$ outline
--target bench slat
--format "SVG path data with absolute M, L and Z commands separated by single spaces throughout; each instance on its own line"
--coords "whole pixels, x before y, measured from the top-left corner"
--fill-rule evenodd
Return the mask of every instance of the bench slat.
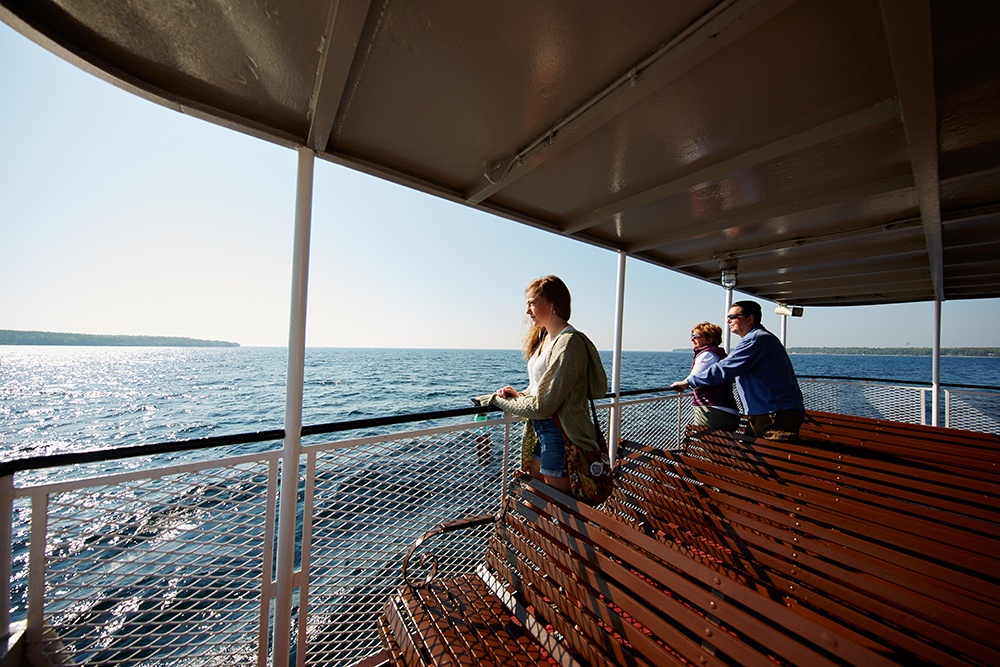
M 984 652 L 978 643 L 941 627 L 939 620 L 928 620 L 907 611 L 906 602 L 916 604 L 917 609 L 933 606 L 912 597 L 886 601 L 872 593 L 881 592 L 872 589 L 878 582 L 869 585 L 852 571 L 839 568 L 839 574 L 824 561 L 811 558 L 802 550 L 797 551 L 800 557 L 792 561 L 790 543 L 776 544 L 773 539 L 738 525 L 734 537 L 729 545 L 730 552 L 727 566 L 751 576 L 757 576 L 771 588 L 771 594 L 784 596 L 787 604 L 798 604 L 800 609 L 813 608 L 826 618 L 832 617 L 855 628 L 857 633 L 874 631 L 881 637 L 919 655 L 925 655 L 932 664 L 968 664 L 965 660 L 957 659 L 946 653 L 935 653 L 919 641 L 913 642 L 912 631 L 927 637 L 941 636 L 971 655 Z M 688 522 L 682 522 L 684 527 L 672 527 L 672 520 L 648 516 L 646 524 L 664 534 L 664 538 L 692 543 L 692 533 L 687 530 Z M 697 558 L 697 552 L 706 549 L 705 541 L 697 541 L 687 554 L 692 558 Z M 755 584 L 744 579 L 743 584 L 751 588 Z M 720 550 L 712 553 L 711 558 L 718 558 Z M 867 645 L 855 634 L 853 639 Z M 896 625 L 905 629 L 897 632 Z
M 738 611 L 713 609 L 719 599 L 703 588 L 678 579 L 673 573 L 629 547 L 619 548 L 619 539 L 600 539 L 595 536 L 595 543 L 600 543 L 600 552 L 591 551 L 594 559 L 587 569 L 579 568 L 571 572 L 573 576 L 586 580 L 589 590 L 577 592 L 585 599 L 608 594 L 629 617 L 641 623 L 644 629 L 690 661 L 700 664 L 714 664 L 713 651 L 723 651 L 739 657 L 740 665 L 774 666 L 773 660 L 748 646 L 732 635 L 738 625 L 746 626 L 759 640 L 772 629 L 759 622 L 755 616 Z M 667 654 L 661 645 L 636 644 L 635 635 L 644 638 L 644 634 L 626 624 L 615 626 L 615 630 L 623 634 L 646 655 L 657 656 L 653 664 L 661 665 Z M 573 541 L 586 524 L 568 519 L 571 515 L 556 515 L 563 523 L 571 521 L 574 535 L 553 528 L 548 542 Z M 657 574 L 672 575 L 673 590 L 667 590 L 655 584 Z M 831 664 L 809 653 L 810 664 L 821 665 Z M 740 617 L 730 626 L 720 622 L 731 615 Z M 705 608 L 701 611 L 691 603 L 695 599 L 702 600 Z M 712 619 L 710 611 L 720 613 Z M 619 533 L 616 538 L 627 537 Z M 546 502 L 537 498 L 535 502 Z
M 710 486 L 688 488 L 689 496 L 667 491 L 670 486 L 679 487 L 686 484 L 677 478 L 664 475 L 659 481 L 640 478 L 638 483 L 647 485 L 632 492 L 646 497 L 647 511 L 641 518 L 650 526 L 670 534 L 672 523 L 696 527 L 697 521 L 684 519 L 704 513 L 705 532 L 721 539 L 736 529 L 736 535 L 726 544 L 733 554 L 728 565 L 740 569 L 738 554 L 750 545 L 755 548 L 748 556 L 746 568 L 758 567 L 767 553 L 778 571 L 786 573 L 795 565 L 797 579 L 814 569 L 822 576 L 811 584 L 822 590 L 830 581 L 843 582 L 837 596 L 863 607 L 873 607 L 873 623 L 880 617 L 893 618 L 877 595 L 906 609 L 917 609 L 933 618 L 928 622 L 908 611 L 895 614 L 897 622 L 921 628 L 931 636 L 941 636 L 942 640 L 962 643 L 968 652 L 984 655 L 988 662 L 997 656 L 995 645 L 984 649 L 981 645 L 985 638 L 996 637 L 996 599 L 981 595 L 973 589 L 954 598 L 950 584 L 929 580 L 919 582 L 928 589 L 913 591 L 898 588 L 892 581 L 906 573 L 899 567 L 886 570 L 888 578 L 884 580 L 866 573 L 867 561 L 837 547 L 820 546 L 827 558 L 818 560 L 810 551 L 818 543 L 807 541 L 807 536 L 798 536 L 797 531 L 809 529 L 808 523 L 792 531 L 787 525 L 779 530 L 771 524 L 787 512 L 787 507 L 765 516 L 764 509 L 757 523 L 734 511 L 728 513 L 722 506 L 717 507 L 702 497 L 716 494 Z M 930 602 L 925 596 L 929 590 L 939 590 L 939 597 L 952 600 L 953 610 Z M 750 496 L 740 511 L 749 512 L 768 500 L 766 495 Z M 735 503 L 733 496 L 741 491 L 735 487 L 721 490 L 720 496 L 728 503 Z M 976 606 L 974 598 L 979 598 L 981 618 L 969 614 L 966 609 Z M 842 566 L 843 553 L 854 559 L 849 569 Z M 953 638 L 950 624 L 960 637 L 971 635 L 973 640 Z M 682 529 L 673 534 L 678 541 L 687 537 Z M 715 550 L 714 557 L 727 558 L 724 550 Z M 623 486 L 635 485 L 635 481 L 623 477 Z M 715 479 L 702 479 L 706 484 L 723 483 Z M 707 548 L 706 542 L 699 541 L 694 548 Z M 886 563 L 875 562 L 876 566 L 886 567 Z M 794 560 L 789 556 L 794 552 L 798 556 Z M 828 533 L 839 538 L 833 530 Z
M 810 519 L 816 524 L 834 526 L 841 531 L 843 544 L 876 558 L 887 558 L 887 548 L 893 551 L 892 560 L 901 564 L 905 562 L 915 570 L 942 579 L 961 579 L 965 573 L 956 571 L 956 565 L 979 576 L 974 580 L 966 579 L 965 590 L 983 592 L 991 597 L 1000 596 L 1000 590 L 994 582 L 984 581 L 982 577 L 1000 571 L 1000 562 L 995 553 L 997 523 L 977 521 L 977 532 L 945 524 L 955 513 L 947 513 L 922 504 L 897 504 L 893 507 L 885 503 L 892 490 L 873 498 L 871 494 L 855 492 L 849 487 L 850 475 L 845 472 L 824 484 L 814 475 L 802 476 L 782 459 L 775 459 L 769 478 L 753 480 L 764 490 L 767 501 L 786 514 L 803 515 L 802 507 L 807 505 Z M 726 486 L 727 480 L 739 481 L 730 465 L 695 461 L 686 468 L 689 474 L 699 474 L 699 481 L 711 486 Z M 902 532 L 901 527 L 915 524 L 927 528 L 911 532 Z M 904 549 L 919 555 L 912 559 Z M 738 487 L 728 487 L 726 492 L 732 492 Z M 787 493 L 794 488 L 794 498 Z M 928 554 L 937 562 L 927 560 Z M 900 511 L 906 506 L 908 513 Z

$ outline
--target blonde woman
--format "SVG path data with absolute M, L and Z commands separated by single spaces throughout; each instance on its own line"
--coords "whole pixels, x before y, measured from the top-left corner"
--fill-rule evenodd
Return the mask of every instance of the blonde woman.
M 529 377 L 529 386 L 521 392 L 508 385 L 476 400 L 481 404 L 493 406 L 515 415 L 527 418 L 522 444 L 522 469 L 553 487 L 583 499 L 592 491 L 593 481 L 589 479 L 587 470 L 594 461 L 601 461 L 601 453 L 588 402 L 589 398 L 603 397 L 607 390 L 607 376 L 596 348 L 589 338 L 570 325 L 571 299 L 567 286 L 555 275 L 532 280 L 525 290 L 527 316 L 530 324 L 523 346 Z M 576 445 L 569 460 L 567 454 L 567 444 Z

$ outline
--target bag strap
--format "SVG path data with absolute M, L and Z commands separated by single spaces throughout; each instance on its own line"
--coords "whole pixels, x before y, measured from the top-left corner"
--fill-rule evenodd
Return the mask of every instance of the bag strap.
M 592 397 L 590 378 L 590 364 L 593 362 L 589 355 L 588 349 L 587 388 L 587 394 L 591 409 L 593 421 L 599 445 L 603 445 L 601 448 L 604 454 L 608 455 L 607 446 L 607 440 L 604 436 L 596 411 L 596 408 Z

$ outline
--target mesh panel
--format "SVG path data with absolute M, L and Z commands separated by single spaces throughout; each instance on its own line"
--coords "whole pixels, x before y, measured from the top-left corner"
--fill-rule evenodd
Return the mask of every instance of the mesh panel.
M 945 392 L 945 402 L 948 407 L 946 425 L 952 428 L 990 433 L 1000 433 L 1000 391 L 972 390 L 949 390 Z
M 622 417 L 621 438 L 629 441 L 658 446 L 666 449 L 678 447 L 683 438 L 683 430 L 685 425 L 693 420 L 693 413 L 690 396 L 675 396 L 647 398 L 622 402 Z M 600 413 L 606 417 L 607 411 Z
M 924 418 L 925 389 L 921 387 L 888 385 L 863 382 L 800 379 L 799 383 L 802 391 L 806 410 L 816 410 L 877 419 L 886 419 L 909 423 L 921 424 Z
M 71 655 L 75 664 L 108 665 L 256 665 L 261 599 L 261 578 L 269 473 L 265 462 L 87 488 L 50 495 L 46 546 L 45 635 L 43 650 L 52 662 L 59 665 L 59 656 Z
M 499 424 L 318 453 L 313 514 L 313 551 L 310 573 L 307 665 L 351 665 L 381 648 L 375 622 L 389 593 L 401 584 L 401 559 L 416 539 L 442 522 L 497 511 L 501 503 L 504 456 L 504 424 Z M 426 548 L 438 557 L 438 577 L 472 572 L 481 561 L 490 525 L 435 537 Z M 519 449 L 520 424 L 513 425 L 515 452 Z M 520 462 L 513 455 L 511 465 Z

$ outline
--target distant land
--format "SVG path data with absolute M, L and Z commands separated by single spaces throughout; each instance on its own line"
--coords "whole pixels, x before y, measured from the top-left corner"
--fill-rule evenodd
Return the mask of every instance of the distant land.
M 788 349 L 788 353 L 815 354 L 860 355 L 909 356 L 931 356 L 933 352 L 932 348 L 926 347 L 833 347 L 793 347 Z M 958 348 L 941 348 L 941 356 L 984 357 L 994 357 L 1000 355 L 1000 348 L 990 347 L 962 347 Z
M 106 335 L 29 331 L 0 330 L 0 345 L 41 345 L 64 346 L 132 346 L 165 347 L 240 347 L 239 343 L 234 342 L 205 340 L 182 337 L 121 335 Z
M 815 354 L 877 356 L 932 356 L 932 348 L 925 347 L 792 347 L 787 350 L 792 354 Z M 956 348 L 941 348 L 941 356 L 964 357 L 995 357 L 1000 356 L 1000 348 L 992 347 L 960 347 Z M 690 348 L 676 348 L 674 352 L 690 352 Z

